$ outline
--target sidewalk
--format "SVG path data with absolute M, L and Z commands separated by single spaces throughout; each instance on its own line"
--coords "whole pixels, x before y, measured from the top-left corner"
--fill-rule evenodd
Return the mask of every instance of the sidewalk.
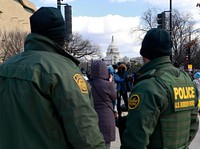
M 200 149 L 200 140 L 199 142 L 200 138 L 200 126 L 199 124 L 199 129 L 197 133 L 197 134 L 192 142 L 189 147 L 189 149 Z M 109 149 L 120 149 L 120 143 L 121 145 L 119 137 L 118 129 L 116 127 L 116 140 L 113 142 L 111 142 L 111 148 Z
M 189 149 L 200 149 L 200 123 L 199 125 L 199 129 L 194 139 L 191 144 L 190 143 Z M 200 120 L 200 117 L 199 118 Z
M 111 142 L 111 148 L 109 149 L 120 149 L 120 146 L 121 142 L 120 144 L 119 133 L 117 126 L 116 128 L 116 140 L 113 142 Z

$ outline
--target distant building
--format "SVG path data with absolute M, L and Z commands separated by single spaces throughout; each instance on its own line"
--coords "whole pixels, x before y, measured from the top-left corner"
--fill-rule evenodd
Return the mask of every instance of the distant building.
M 143 64 L 143 60 L 142 56 L 138 56 L 140 57 L 135 57 L 130 59 L 130 61 L 137 63 Z
M 0 30 L 6 30 L 10 31 L 18 29 L 18 30 L 25 31 L 30 31 L 29 18 L 36 10 L 36 6 L 31 2 L 28 0 L 0 0 Z
M 120 54 L 118 50 L 118 47 L 115 45 L 114 40 L 114 36 L 112 36 L 112 38 L 111 42 L 108 47 L 107 49 L 106 56 L 104 59 L 104 61 L 105 61 L 107 65 L 117 64 L 118 63 L 120 58 Z

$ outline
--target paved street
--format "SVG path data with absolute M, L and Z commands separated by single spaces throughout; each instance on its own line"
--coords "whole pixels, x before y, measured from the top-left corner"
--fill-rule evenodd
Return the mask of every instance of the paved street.
M 199 131 L 198 131 L 196 136 L 192 143 L 190 145 L 190 149 L 200 149 L 200 128 Z M 116 128 L 116 133 L 117 131 L 116 136 L 116 141 L 112 142 L 111 145 L 111 149 L 119 149 L 120 147 L 120 143 L 118 131 Z

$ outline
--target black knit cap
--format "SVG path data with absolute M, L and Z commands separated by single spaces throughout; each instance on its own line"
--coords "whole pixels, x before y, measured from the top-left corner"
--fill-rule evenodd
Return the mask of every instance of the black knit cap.
M 142 45 L 140 52 L 141 56 L 145 57 L 151 60 L 152 59 L 163 56 L 169 56 L 171 54 L 172 50 L 172 42 L 170 36 L 170 35 L 166 30 L 158 28 L 151 28 L 146 34 L 143 40 Z
M 63 42 L 66 36 L 66 27 L 64 19 L 59 9 L 52 7 L 42 7 L 36 11 L 30 18 L 30 22 L 31 30 L 32 33 L 37 33 L 41 35 L 45 36 L 53 40 L 58 43 Z

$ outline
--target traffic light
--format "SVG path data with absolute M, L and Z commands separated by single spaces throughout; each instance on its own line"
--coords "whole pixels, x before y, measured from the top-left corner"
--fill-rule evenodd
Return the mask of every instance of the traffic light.
M 70 5 L 66 5 L 64 8 L 65 12 L 65 16 L 66 30 L 66 37 L 67 41 L 70 41 L 72 36 L 72 9 Z
M 164 12 L 157 14 L 157 24 L 158 24 L 157 28 L 160 28 L 165 29 L 165 12 Z
M 186 61 L 190 61 L 190 48 L 188 48 L 190 47 L 186 48 L 185 54 L 186 56 L 185 55 Z

